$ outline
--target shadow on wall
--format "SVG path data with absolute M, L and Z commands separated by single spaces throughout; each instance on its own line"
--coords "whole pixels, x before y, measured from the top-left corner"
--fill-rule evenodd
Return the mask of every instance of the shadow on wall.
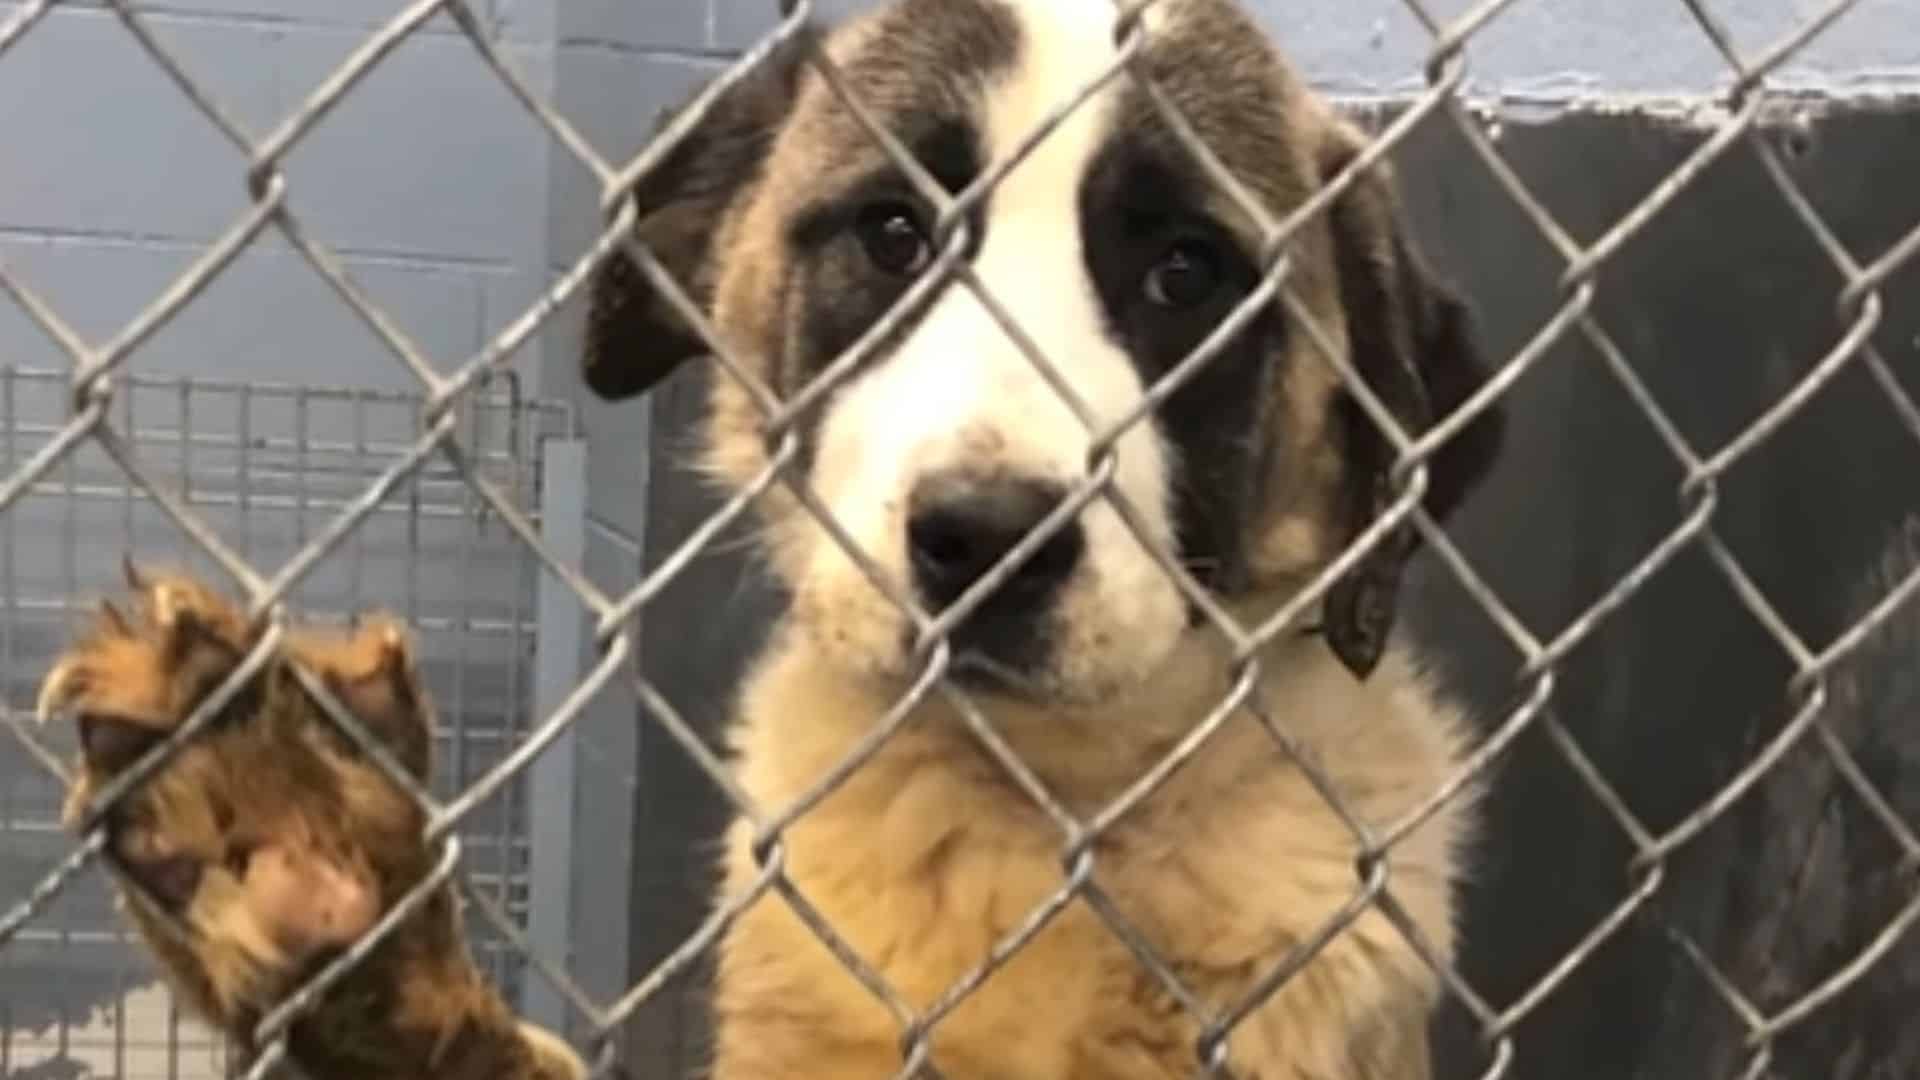
M 1595 313 L 1677 428 L 1702 457 L 1720 450 L 1781 397 L 1842 339 L 1841 277 L 1744 142 L 1715 164 L 1600 271 Z M 1705 803 L 1789 715 L 1790 662 L 1703 551 L 1685 550 L 1579 647 L 1559 670 L 1553 710 L 1629 808 L 1657 834 Z M 1512 451 L 1452 532 L 1491 586 L 1542 641 L 1554 637 L 1682 522 L 1682 469 L 1591 347 L 1580 341 L 1558 349 L 1512 395 Z M 1920 445 L 1863 366 L 1852 366 L 1721 480 L 1716 531 L 1794 632 L 1816 651 L 1856 619 L 1859 583 L 1904 513 L 1920 508 Z M 1515 1003 L 1625 899 L 1632 887 L 1629 840 L 1536 725 L 1499 770 L 1485 811 L 1490 829 L 1467 904 L 1465 975 L 1497 1010 Z M 1705 1076 L 1649 1055 L 1662 1042 L 1702 1045 L 1731 1036 L 1735 1020 L 1650 917 L 1633 919 L 1518 1027 L 1516 1077 Z M 1491 356 L 1512 356 L 1553 313 L 1562 266 L 1457 136 L 1432 124 L 1400 156 L 1404 188 L 1429 249 L 1475 300 Z M 1575 115 L 1535 126 L 1509 125 L 1502 153 L 1578 243 L 1595 241 L 1700 145 L 1703 133 L 1632 115 Z M 1786 148 L 1791 171 L 1841 243 L 1864 264 L 1920 223 L 1920 109 L 1836 110 Z M 1447 571 L 1428 564 L 1416 597 L 1416 627 L 1491 725 L 1515 703 L 1518 659 Z M 1723 884 L 1751 870 L 1754 838 L 1724 820 L 1674 855 L 1650 911 L 1709 940 Z M 1887 313 L 1874 340 L 1911 394 L 1920 393 L 1920 266 L 1910 265 L 1883 290 Z M 1490 1061 L 1456 1011 L 1443 1026 L 1440 1076 L 1478 1076 Z
M 1696 452 L 1713 453 L 1776 401 L 1841 339 L 1840 277 L 1743 143 L 1710 169 L 1601 270 L 1595 313 Z M 1554 711 L 1644 824 L 1662 831 L 1701 805 L 1787 714 L 1788 661 L 1703 553 L 1685 551 L 1574 652 L 1559 671 Z M 1513 388 L 1511 452 L 1452 532 L 1491 586 L 1541 639 L 1553 638 L 1682 521 L 1682 471 L 1644 416 L 1585 344 L 1569 341 Z M 1798 635 L 1818 649 L 1851 619 L 1859 581 L 1902 513 L 1920 509 L 1920 447 L 1866 372 L 1852 367 L 1722 479 L 1715 521 L 1720 535 Z M 1497 1010 L 1515 1003 L 1619 904 L 1630 888 L 1630 843 L 1537 728 L 1522 738 L 1500 771 L 1486 810 L 1490 829 L 1467 900 L 1465 977 Z M 1553 314 L 1562 264 L 1448 124 L 1428 123 L 1397 154 L 1403 188 L 1425 248 L 1473 300 L 1490 358 L 1510 358 Z M 1672 1040 L 1732 1021 L 1650 919 L 1632 920 L 1519 1026 L 1514 1076 L 1579 1080 L 1635 1076 L 1671 1010 L 1692 1025 Z M 1699 146 L 1704 133 L 1642 116 L 1578 114 L 1504 130 L 1502 153 L 1578 242 L 1596 240 Z M 1920 109 L 1836 110 L 1796 142 L 1790 167 L 1854 258 L 1868 262 L 1920 222 Z M 731 544 L 676 582 L 648 612 L 647 667 L 666 697 L 711 731 L 725 718 L 731 685 L 777 604 Z M 633 972 L 646 972 L 692 932 L 703 912 L 711 842 L 723 816 L 718 796 L 677 751 L 643 753 L 636 846 Z M 1518 658 L 1450 575 L 1426 561 L 1412 598 L 1414 630 L 1490 727 L 1514 704 Z M 648 560 L 670 551 L 713 506 L 692 478 L 675 467 L 698 409 L 698 375 L 691 367 L 654 399 L 657 437 Z M 1722 822 L 1673 857 L 1657 902 L 1664 917 L 1695 927 L 1721 902 L 1715 884 L 1740 871 L 1749 840 Z M 675 1075 L 698 1064 L 701 1030 L 697 986 L 643 1009 L 628 1034 L 628 1060 L 649 1075 Z M 1886 316 L 1875 339 L 1912 394 L 1920 390 L 1920 266 L 1910 266 L 1885 287 Z M 1449 1008 L 1439 1022 L 1440 1077 L 1478 1077 L 1490 1060 L 1461 1012 Z

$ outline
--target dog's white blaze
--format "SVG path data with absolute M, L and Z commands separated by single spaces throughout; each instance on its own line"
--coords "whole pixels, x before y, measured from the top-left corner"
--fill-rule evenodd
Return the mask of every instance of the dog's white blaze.
M 973 264 L 984 286 L 1087 409 L 1089 428 L 969 288 L 950 286 L 897 350 L 850 386 L 823 421 L 815 479 L 843 526 L 884 565 L 904 574 L 904 511 L 917 480 L 946 469 L 967 468 L 1070 485 L 1084 477 L 1094 434 L 1136 411 L 1145 391 L 1128 354 L 1111 339 L 1085 262 L 1080 209 L 1080 186 L 1112 126 L 1112 83 L 1062 123 L 1004 178 L 987 205 L 984 243 Z M 1024 28 L 1015 70 L 988 86 L 980 115 L 989 160 L 1004 162 L 1061 103 L 1071 100 L 1113 57 L 1111 0 L 1025 0 L 1013 5 Z M 1081 599 L 1110 627 L 1148 631 L 1184 618 L 1178 598 L 1108 504 L 1096 500 L 1083 515 L 1088 554 Z M 1157 543 L 1170 544 L 1169 450 L 1144 417 L 1120 439 L 1117 487 L 1146 520 Z

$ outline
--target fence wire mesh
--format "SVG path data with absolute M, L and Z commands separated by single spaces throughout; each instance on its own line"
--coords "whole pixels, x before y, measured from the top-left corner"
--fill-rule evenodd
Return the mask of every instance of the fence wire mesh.
M 1425 86 L 1348 167 L 1296 211 L 1278 219 L 1223 166 L 1141 64 L 1152 0 L 1116 0 L 1112 64 L 1051 112 L 1013 155 L 951 195 L 871 115 L 824 53 L 807 60 L 938 215 L 938 253 L 916 286 L 866 335 L 794 398 L 782 401 L 722 339 L 683 286 L 632 235 L 635 188 L 700 124 L 720 95 L 760 65 L 815 15 L 810 1 L 782 3 L 777 28 L 742 55 L 630 161 L 608 161 L 534 88 L 465 0 L 417 0 L 372 33 L 264 138 L 252 139 L 127 0 L 104 2 L 146 54 L 244 157 L 248 207 L 134 319 L 105 341 L 87 341 L 18 274 L 0 265 L 0 287 L 71 360 L 60 380 L 66 419 L 44 430 L 8 428 L 17 443 L 0 486 L 0 512 L 17 519 L 49 485 L 71 494 L 107 483 L 106 503 L 151 506 L 173 523 L 196 558 L 224 573 L 274 630 L 169 740 L 97 797 L 86 832 L 0 916 L 0 950 L 19 957 L 104 854 L 99 811 L 155 773 L 225 705 L 282 639 L 289 607 L 315 588 L 325 566 L 376 528 L 398 492 L 433 482 L 468 510 L 492 516 L 530 563 L 562 584 L 593 618 L 598 656 L 568 697 L 497 752 L 455 770 L 445 791 L 427 791 L 382 755 L 390 780 L 420 803 L 439 868 L 369 933 L 258 1024 L 253 1077 L 287 1064 L 286 1029 L 438 886 L 487 872 L 482 811 L 613 682 L 629 679 L 647 714 L 754 826 L 761 873 L 750 890 L 726 899 L 676 951 L 615 999 L 594 999 L 551 956 L 524 956 L 600 1041 L 691 965 L 740 911 L 755 903 L 788 904 L 900 1023 L 903 1076 L 933 1075 L 929 1037 L 944 1017 L 1071 902 L 1085 902 L 1202 1028 L 1195 1069 L 1224 1075 L 1226 1041 L 1235 1026 L 1367 910 L 1384 912 L 1478 1023 L 1492 1051 L 1487 1077 L 1506 1072 L 1519 1025 L 1657 896 L 1669 859 L 1706 831 L 1811 734 L 1859 799 L 1886 807 L 1824 722 L 1834 669 L 1920 588 L 1912 572 L 1830 643 L 1807 642 L 1790 627 L 1716 529 L 1722 478 L 1774 435 L 1845 367 L 1864 366 L 1917 440 L 1920 412 L 1873 341 L 1889 277 L 1920 253 L 1920 225 L 1868 256 L 1849 250 L 1803 191 L 1761 121 L 1782 96 L 1769 82 L 1783 64 L 1859 4 L 1840 0 L 1813 8 L 1794 32 L 1754 53 L 1738 49 L 1706 0 L 1678 0 L 1726 62 L 1724 109 L 1684 163 L 1591 243 L 1575 241 L 1511 166 L 1464 92 L 1470 43 L 1518 0 L 1485 0 L 1446 20 L 1421 0 L 1402 0 L 1430 37 Z M 600 183 L 605 230 L 532 304 L 473 355 L 441 364 L 406 335 L 290 206 L 287 155 L 403 41 L 444 15 L 531 117 Z M 1213 183 L 1264 235 L 1260 283 L 1217 332 L 1160 380 L 1133 414 L 1103 427 L 967 263 L 967 214 L 1099 88 L 1119 79 L 1137 84 Z M 624 253 L 704 340 L 723 377 L 737 381 L 760 409 L 771 460 L 755 481 L 621 595 L 609 594 L 550 548 L 510 482 L 489 471 L 472 407 L 532 335 L 615 254 Z M 848 378 L 929 291 L 968 289 L 1091 431 L 1095 452 L 1074 495 L 946 612 L 923 612 L 860 552 L 798 470 L 801 418 Z M 913 687 L 816 789 L 787 806 L 754 805 L 689 721 L 634 666 L 639 615 L 756 497 L 778 486 L 788 491 L 916 626 L 926 663 Z M 1247 319 L 1280 303 L 1396 449 L 1396 500 L 1304 590 L 1259 625 L 1241 625 L 1156 542 L 1113 484 L 1116 442 L 1214 357 Z M 131 375 L 142 345 L 270 230 L 292 245 L 419 384 L 418 408 L 404 439 L 365 448 L 377 464 L 340 473 L 334 496 L 303 503 L 316 522 L 276 559 L 216 521 L 216 507 L 172 472 L 133 414 L 143 384 Z M 964 692 L 948 680 L 947 634 L 1025 559 L 1094 499 L 1110 504 L 1177 587 L 1234 648 L 1240 672 L 1232 690 L 1157 767 L 1101 812 L 1081 818 L 1056 799 Z M 1562 260 L 1559 308 L 1476 395 L 1424 432 L 1405 431 L 1292 289 L 1289 240 L 1424 122 L 1449 124 Z M 914 1009 L 841 936 L 783 870 L 783 832 L 877 752 L 934 695 L 947 700 L 1016 786 L 1058 825 L 1063 871 L 1058 890 L 930 1008 Z M 1514 700 L 1455 775 L 1402 821 L 1363 827 L 1265 709 L 1256 688 L 1260 647 L 1298 621 L 1347 570 L 1405 525 L 1416 529 L 1521 658 Z M 1198 750 L 1237 709 L 1251 711 L 1330 803 L 1362 853 L 1349 902 L 1315 935 L 1273 958 L 1248 999 L 1219 1008 L 1200 1001 L 1125 917 L 1101 884 L 1094 842 Z M 1549 633 L 1525 625 L 1421 507 L 1429 459 L 1563 342 L 1584 339 L 1650 422 L 1684 476 L 1671 530 L 1575 619 Z M 1603 268 L 1732 147 L 1747 145 L 1843 283 L 1833 297 L 1845 329 L 1789 392 L 1719 446 L 1696 445 L 1673 423 L 1625 350 L 1593 314 Z M 1686 551 L 1703 551 L 1795 671 L 1783 690 L 1792 718 L 1708 801 L 1667 829 L 1651 828 L 1622 800 L 1553 711 L 1560 664 L 1665 567 Z M 1620 903 L 1516 1000 L 1489 1002 L 1428 944 L 1396 899 L 1385 855 L 1532 727 L 1545 730 L 1589 796 L 1615 821 L 1634 851 Z M 1749 1034 L 1748 1075 L 1765 1071 L 1774 1041 L 1860 978 L 1920 913 L 1918 895 L 1854 961 L 1769 1011 L 1689 942 L 1679 943 Z M 47 18 L 54 0 L 28 0 L 0 28 L 0 63 Z M 479 903 L 472 910 L 519 953 L 526 946 L 508 904 Z M 377 746 L 349 713 L 310 680 L 333 722 L 361 747 Z M 1920 854 L 1911 826 L 1887 812 L 1878 817 L 1910 859 Z M 15 733 L 55 777 L 58 757 L 18 723 Z M 176 417 L 181 455 L 198 441 L 198 415 Z

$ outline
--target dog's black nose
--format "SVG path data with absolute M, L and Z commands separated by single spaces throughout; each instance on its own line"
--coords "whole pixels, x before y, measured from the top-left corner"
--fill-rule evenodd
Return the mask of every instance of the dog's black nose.
M 907 538 L 915 583 L 924 599 L 938 611 L 950 605 L 1041 524 L 1068 496 L 1064 488 L 1039 482 L 950 476 L 922 481 L 911 499 Z M 994 591 L 987 603 L 996 609 L 1030 609 L 1045 600 L 1075 571 L 1086 545 L 1079 521 L 1072 521 L 1053 534 Z

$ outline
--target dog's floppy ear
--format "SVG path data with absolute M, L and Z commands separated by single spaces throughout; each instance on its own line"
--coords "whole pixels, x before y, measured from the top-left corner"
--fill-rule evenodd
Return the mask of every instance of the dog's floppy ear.
M 714 245 L 722 221 L 739 196 L 756 181 L 775 136 L 792 108 L 800 76 L 818 34 L 810 27 L 788 39 L 715 101 L 697 127 L 634 187 L 637 216 L 634 233 L 702 311 L 711 309 Z M 671 373 L 681 362 L 707 351 L 705 343 L 663 299 L 623 251 L 606 261 L 593 281 L 585 337 L 583 376 L 588 387 L 603 399 L 618 400 L 641 394 Z M 655 130 L 664 130 L 679 110 L 664 112 Z
M 1453 412 L 1487 379 L 1465 304 L 1431 274 L 1407 239 L 1390 177 L 1383 165 L 1376 165 L 1335 202 L 1329 215 L 1353 366 L 1413 438 Z M 1418 546 L 1418 534 L 1408 525 L 1382 541 L 1327 593 L 1323 628 L 1330 647 L 1356 676 L 1365 678 L 1379 661 L 1392 628 L 1404 565 Z M 1350 395 L 1342 394 L 1338 407 L 1347 460 L 1345 523 L 1350 539 L 1366 529 L 1396 499 L 1390 476 L 1396 454 L 1379 427 Z M 1424 507 L 1436 521 L 1443 520 L 1487 474 L 1503 438 L 1504 420 L 1497 404 L 1479 414 L 1430 457 Z M 1332 180 L 1353 160 L 1363 145 L 1359 133 L 1336 126 L 1321 157 L 1322 180 Z

